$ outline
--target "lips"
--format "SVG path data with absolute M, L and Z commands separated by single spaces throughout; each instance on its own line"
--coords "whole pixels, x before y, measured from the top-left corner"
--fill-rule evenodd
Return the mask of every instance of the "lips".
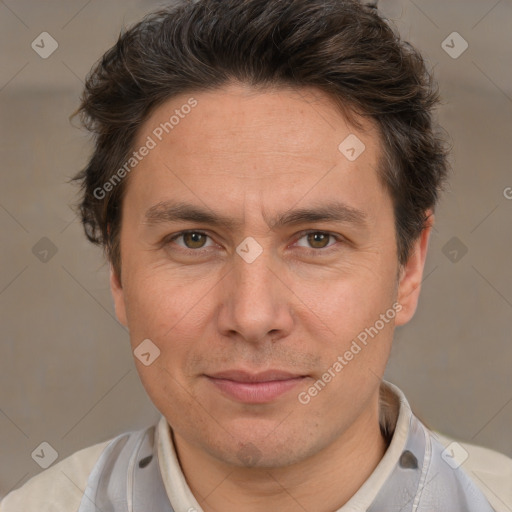
M 232 399 L 240 402 L 258 404 L 272 402 L 282 395 L 299 385 L 308 376 L 294 374 L 286 371 L 278 370 L 268 370 L 264 372 L 252 373 L 240 370 L 230 370 L 205 376 L 209 381 L 218 390 L 226 396 Z
M 251 373 L 240 370 L 231 370 L 210 375 L 209 376 L 213 378 L 224 379 L 239 382 L 258 382 L 281 381 L 301 377 L 304 375 L 299 375 L 284 371 L 276 370 L 268 370 L 264 372 L 256 373 Z

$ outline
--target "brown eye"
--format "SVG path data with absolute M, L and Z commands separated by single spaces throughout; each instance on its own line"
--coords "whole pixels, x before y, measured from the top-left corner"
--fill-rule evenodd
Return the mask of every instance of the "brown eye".
M 309 244 L 313 248 L 319 249 L 327 247 L 328 243 L 329 243 L 330 235 L 325 233 L 317 232 L 307 234 L 307 239 Z
M 197 232 L 190 232 L 186 233 L 183 233 L 181 236 L 183 239 L 185 246 L 190 249 L 197 249 L 202 248 L 205 244 L 208 237 L 205 234 Z

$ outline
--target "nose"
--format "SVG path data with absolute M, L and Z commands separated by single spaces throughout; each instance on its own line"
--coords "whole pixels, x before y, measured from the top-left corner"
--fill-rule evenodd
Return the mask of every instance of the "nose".
M 292 331 L 294 319 L 293 314 L 293 293 L 286 284 L 283 271 L 279 272 L 278 264 L 273 258 L 269 250 L 263 251 L 251 264 L 237 254 L 233 256 L 233 269 L 225 278 L 221 293 L 220 308 L 218 314 L 218 327 L 222 335 L 242 340 L 253 344 L 270 342 L 286 336 Z

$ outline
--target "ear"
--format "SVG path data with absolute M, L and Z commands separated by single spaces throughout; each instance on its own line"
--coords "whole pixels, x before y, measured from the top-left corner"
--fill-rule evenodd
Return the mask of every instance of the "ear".
M 421 234 L 411 248 L 410 256 L 408 260 L 401 270 L 398 286 L 397 301 L 403 308 L 397 312 L 395 319 L 395 326 L 403 325 L 410 321 L 416 310 L 419 298 L 423 273 L 427 252 L 429 239 L 434 222 L 434 215 L 430 209 L 427 213 L 427 219 L 426 224 Z
M 127 326 L 126 305 L 125 307 L 124 291 L 121 284 L 119 277 L 110 264 L 110 285 L 111 293 L 113 297 L 115 308 L 117 318 L 122 325 Z

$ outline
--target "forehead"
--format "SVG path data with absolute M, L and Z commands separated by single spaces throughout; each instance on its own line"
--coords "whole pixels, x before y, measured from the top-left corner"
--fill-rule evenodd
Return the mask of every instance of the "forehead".
M 238 144 L 243 144 L 243 149 L 258 151 L 257 141 L 265 141 L 265 148 L 278 150 L 286 148 L 305 154 L 314 154 L 319 148 L 324 149 L 337 143 L 343 134 L 357 133 L 370 146 L 379 144 L 378 131 L 374 122 L 354 115 L 361 124 L 360 130 L 352 127 L 334 100 L 316 88 L 269 87 L 256 89 L 246 84 L 231 83 L 218 89 L 178 95 L 158 106 L 144 123 L 138 133 L 138 143 L 142 143 L 147 135 L 152 135 L 157 142 L 172 145 L 176 138 L 180 139 L 175 148 L 184 150 L 197 149 L 197 137 L 209 135 L 200 141 L 202 148 L 211 152 L 223 152 L 228 147 L 230 152 L 238 150 L 231 145 L 232 139 L 225 139 L 226 135 L 236 136 Z
M 340 187 L 353 195 L 364 196 L 364 190 L 371 194 L 381 187 L 377 172 L 381 150 L 378 131 L 371 121 L 360 119 L 361 128 L 352 127 L 336 104 L 325 94 L 315 89 L 299 89 L 283 88 L 260 90 L 238 84 L 232 84 L 220 89 L 180 95 L 172 98 L 156 108 L 139 130 L 135 147 L 152 146 L 130 177 L 135 187 L 138 195 L 150 197 L 152 201 L 168 199 L 169 194 L 178 190 L 203 201 L 223 200 L 227 203 L 238 198 L 244 201 L 250 196 L 268 201 L 296 201 L 300 195 L 308 194 L 316 202 L 324 194 Z

